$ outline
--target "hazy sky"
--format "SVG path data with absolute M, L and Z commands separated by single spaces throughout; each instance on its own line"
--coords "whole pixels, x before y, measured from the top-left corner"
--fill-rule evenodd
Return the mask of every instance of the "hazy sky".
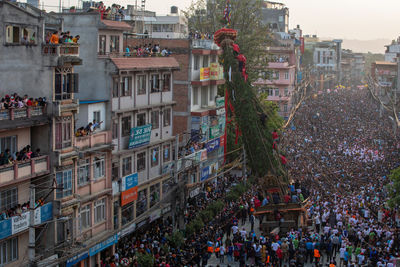
M 290 19 L 290 29 L 300 24 L 304 34 L 316 34 L 322 37 L 329 37 L 366 40 L 383 38 L 388 39 L 394 39 L 400 34 L 400 16 L 397 14 L 400 9 L 400 0 L 282 0 L 278 2 L 285 3 L 289 9 Z M 154 11 L 161 15 L 169 13 L 170 6 L 175 5 L 182 9 L 187 8 L 193 0 L 146 0 L 146 9 Z M 122 5 L 134 4 L 136 0 L 102 0 L 107 4 L 118 3 Z M 52 6 L 57 6 L 60 0 L 43 0 L 45 5 Z M 76 5 L 77 0 L 62 0 L 64 6 L 72 5 Z

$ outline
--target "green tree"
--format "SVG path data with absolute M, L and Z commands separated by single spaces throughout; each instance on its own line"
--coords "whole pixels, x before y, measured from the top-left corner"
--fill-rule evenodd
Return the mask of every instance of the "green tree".
M 138 256 L 138 263 L 140 267 L 152 267 L 154 264 L 154 259 L 153 255 L 146 253 L 139 253 Z
M 309 49 L 305 49 L 304 52 L 302 59 L 302 66 L 307 67 L 309 67 L 313 65 L 314 64 L 313 59 L 313 50 Z
M 180 248 L 183 243 L 184 239 L 184 237 L 181 231 L 174 231 L 172 234 L 167 236 L 167 239 L 169 243 L 170 243 L 173 248 Z
M 393 208 L 397 208 L 396 209 L 400 207 L 400 166 L 396 169 L 392 170 L 390 176 L 389 174 L 389 178 L 392 183 L 387 186 L 387 188 L 389 192 L 389 198 L 388 203 L 389 207 Z

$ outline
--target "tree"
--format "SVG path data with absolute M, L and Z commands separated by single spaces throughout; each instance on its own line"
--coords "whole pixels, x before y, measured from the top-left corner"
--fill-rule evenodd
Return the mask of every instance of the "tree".
M 305 49 L 304 52 L 302 60 L 302 66 L 306 67 L 310 67 L 314 65 L 313 56 L 313 51 L 310 49 Z
M 387 186 L 387 188 L 389 192 L 389 198 L 388 203 L 389 207 L 398 209 L 400 206 L 400 166 L 396 169 L 392 170 L 390 176 L 389 174 L 389 178 L 392 183 Z
M 266 45 L 272 41 L 268 32 L 268 27 L 262 23 L 260 10 L 262 9 L 263 0 L 231 0 L 231 22 L 229 27 L 238 30 L 237 43 L 241 48 L 242 53 L 247 57 L 248 66 L 247 70 L 251 79 L 258 76 L 260 66 L 266 65 Z M 216 0 L 212 1 L 200 0 L 196 0 L 184 13 L 188 20 L 189 31 L 193 32 L 197 31 L 201 33 L 208 33 L 212 34 L 225 26 L 226 22 L 223 18 L 226 5 L 226 0 Z
M 137 258 L 139 266 L 142 267 L 150 267 L 154 265 L 154 259 L 153 255 L 146 253 L 139 253 Z
M 173 248 L 180 248 L 183 243 L 184 239 L 183 235 L 181 231 L 174 231 L 172 234 L 167 236 L 167 239 L 169 243 L 170 243 Z

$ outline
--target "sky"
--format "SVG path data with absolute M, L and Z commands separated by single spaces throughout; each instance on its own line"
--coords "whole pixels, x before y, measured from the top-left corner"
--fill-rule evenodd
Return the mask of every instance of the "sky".
M 294 28 L 298 23 L 301 27 L 304 34 L 316 34 L 322 37 L 330 37 L 346 39 L 357 39 L 361 40 L 382 39 L 395 39 L 399 34 L 400 16 L 397 14 L 400 9 L 400 0 L 279 0 L 274 1 L 284 3 L 289 8 L 290 24 L 290 28 Z M 168 14 L 171 6 L 176 5 L 181 9 L 185 9 L 190 5 L 193 0 L 146 0 L 146 10 L 156 11 L 160 15 Z M 123 5 L 134 4 L 136 0 L 102 0 L 107 4 L 117 3 Z M 39 0 L 48 6 L 57 6 L 60 0 Z M 77 0 L 62 0 L 64 6 L 77 5 Z

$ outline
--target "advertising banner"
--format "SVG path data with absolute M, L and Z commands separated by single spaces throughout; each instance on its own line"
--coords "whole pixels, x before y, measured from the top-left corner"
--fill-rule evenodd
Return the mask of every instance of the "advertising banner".
M 210 80 L 218 80 L 219 78 L 219 73 L 220 67 L 218 63 L 211 63 L 210 66 Z
M 138 194 L 138 187 L 136 186 L 134 187 L 129 189 L 125 191 L 121 192 L 121 207 L 134 201 L 137 200 Z
M 216 98 L 216 107 L 218 108 L 225 107 L 225 98 L 223 97 L 218 97 L 220 98 Z
M 220 145 L 220 138 L 219 138 L 212 140 L 206 143 L 206 149 L 208 153 L 210 153 L 216 149 L 218 149 Z
M 209 170 L 210 170 L 209 166 L 205 167 L 204 167 L 201 172 L 201 181 L 202 181 L 206 180 L 209 176 L 210 172 Z
M 118 234 L 115 234 L 104 241 L 95 245 L 95 246 L 89 249 L 89 256 L 91 256 L 95 255 L 108 247 L 118 242 Z
M 200 81 L 208 81 L 210 78 L 210 68 L 208 67 L 204 68 L 200 68 Z
M 149 124 L 137 127 L 131 129 L 129 141 L 129 149 L 130 149 L 142 146 L 147 144 L 150 142 L 152 125 L 150 124 Z
M 128 175 L 122 178 L 121 185 L 121 192 L 125 191 L 134 187 L 138 185 L 138 175 L 137 173 L 133 173 L 133 174 Z

